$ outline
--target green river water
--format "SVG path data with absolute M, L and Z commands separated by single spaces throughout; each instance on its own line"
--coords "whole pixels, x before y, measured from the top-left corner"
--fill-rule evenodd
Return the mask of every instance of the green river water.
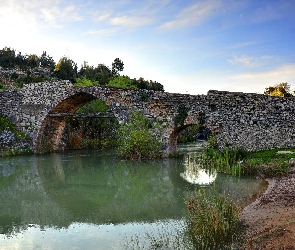
M 128 161 L 117 158 L 114 150 L 81 150 L 43 155 L 4 157 L 0 159 L 0 249 L 91 249 L 148 249 L 152 248 L 152 242 L 163 239 L 163 234 L 174 238 L 182 230 L 184 223 L 183 217 L 185 213 L 184 197 L 188 195 L 200 186 L 213 186 L 220 192 L 226 193 L 239 203 L 245 204 L 265 189 L 265 182 L 251 178 L 236 178 L 214 173 L 210 175 L 195 165 L 192 159 L 197 156 L 199 150 L 199 144 L 180 145 L 180 150 L 185 152 L 184 158 L 174 159 L 163 159 L 151 161 Z

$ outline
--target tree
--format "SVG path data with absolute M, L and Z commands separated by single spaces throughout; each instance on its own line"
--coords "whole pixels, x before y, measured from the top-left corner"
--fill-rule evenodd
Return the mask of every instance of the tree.
M 123 61 L 122 61 L 118 58 L 116 58 L 112 64 L 112 73 L 113 75 L 117 75 L 119 72 L 123 71 L 124 67 L 124 65 Z
M 26 62 L 27 60 L 27 64 L 30 68 L 34 68 L 38 66 L 39 64 L 39 59 L 37 55 L 36 54 L 32 54 L 28 56 L 27 55 Z
M 155 129 L 152 125 L 141 113 L 137 111 L 138 112 L 133 112 L 131 117 L 128 123 L 121 124 L 118 133 L 118 145 L 119 155 L 131 159 L 138 159 L 155 158 L 160 157 L 161 153 L 161 146 L 160 137 L 156 136 L 156 133 L 152 133 L 150 129 L 152 128 Z
M 87 62 L 84 62 L 84 63 L 79 71 L 78 76 L 86 78 L 92 81 L 92 82 L 96 82 L 101 85 L 106 85 L 112 78 L 112 72 L 109 68 L 103 64 L 98 64 L 98 66 L 94 68 L 93 66 L 89 66 Z
M 57 77 L 64 80 L 69 80 L 72 82 L 74 82 L 74 80 L 77 75 L 77 64 L 72 60 L 64 56 L 65 57 L 62 57 L 56 65 L 54 69 L 54 72 Z
M 293 96 L 290 90 L 290 86 L 289 83 L 285 82 L 282 82 L 282 83 L 271 86 L 267 88 L 265 88 L 264 94 L 267 95 L 271 96 L 288 97 Z
M 164 91 L 164 86 L 161 84 L 155 81 L 150 80 L 146 80 L 142 77 L 141 76 L 138 80 L 134 79 L 132 80 L 134 85 L 136 85 L 139 89 L 143 89 L 159 91 Z
M 46 51 L 43 51 L 43 52 L 39 59 L 40 65 L 41 67 L 48 68 L 51 70 L 49 71 L 53 71 L 55 66 L 55 62 L 54 62 L 53 58 L 48 55 L 47 55 Z
M 1 50 L 0 51 L 0 66 L 2 66 L 4 68 L 13 68 L 15 65 L 15 50 L 14 50 L 9 47 L 6 47 Z

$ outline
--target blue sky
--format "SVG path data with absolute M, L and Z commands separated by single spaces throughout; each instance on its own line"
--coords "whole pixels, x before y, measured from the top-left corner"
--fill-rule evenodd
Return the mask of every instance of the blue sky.
M 211 89 L 244 92 L 263 93 L 264 88 L 283 82 L 288 82 L 295 89 L 295 0 L 173 0 L 82 0 L 0 0 L 0 25 L 1 29 L 0 48 L 7 46 L 23 53 L 41 55 L 44 50 L 57 62 L 64 55 L 75 61 L 79 68 L 85 60 L 90 65 L 104 64 L 110 67 L 113 60 L 118 57 L 124 62 L 125 67 L 122 73 L 133 78 L 143 78 L 160 82 L 168 92 L 196 94 L 205 94 Z

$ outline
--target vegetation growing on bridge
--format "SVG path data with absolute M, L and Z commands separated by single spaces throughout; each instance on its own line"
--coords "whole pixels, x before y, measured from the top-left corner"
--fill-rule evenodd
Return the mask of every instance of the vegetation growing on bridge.
M 30 137 L 26 134 L 23 132 L 19 131 L 13 123 L 11 123 L 10 119 L 7 117 L 0 115 L 0 156 L 7 156 L 21 154 L 27 153 L 31 153 L 32 151 L 30 147 L 28 145 L 31 141 Z

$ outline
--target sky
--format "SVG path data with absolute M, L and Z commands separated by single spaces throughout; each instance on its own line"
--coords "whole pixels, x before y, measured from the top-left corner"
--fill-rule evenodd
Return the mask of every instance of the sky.
M 79 69 L 85 60 L 90 65 L 104 64 L 110 67 L 115 58 L 120 58 L 124 63 L 124 71 L 120 73 L 135 78 L 141 77 L 162 83 L 166 92 L 189 94 L 205 94 L 210 90 L 252 93 L 263 93 L 265 88 L 285 81 L 291 85 L 291 89 L 295 89 L 295 0 L 130 0 L 0 0 L 0 48 L 9 47 L 26 54 L 36 54 L 40 56 L 45 50 L 57 63 L 61 57 L 66 56 L 76 62 Z

